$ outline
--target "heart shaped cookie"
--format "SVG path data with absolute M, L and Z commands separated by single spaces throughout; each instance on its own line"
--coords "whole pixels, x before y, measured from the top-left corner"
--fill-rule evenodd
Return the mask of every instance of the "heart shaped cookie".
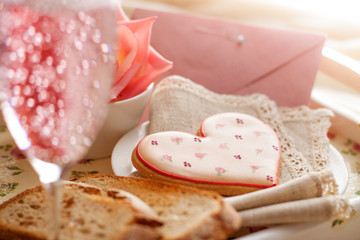
M 198 136 L 182 132 L 174 131 L 161 132 L 148 135 L 141 140 L 133 152 L 132 162 L 141 174 L 148 177 L 193 185 L 217 191 L 225 195 L 231 195 L 240 194 L 265 188 L 275 186 L 278 181 L 280 158 L 280 145 L 277 135 L 273 129 L 258 119 L 249 115 L 237 113 L 222 113 L 207 118 L 201 125 Z

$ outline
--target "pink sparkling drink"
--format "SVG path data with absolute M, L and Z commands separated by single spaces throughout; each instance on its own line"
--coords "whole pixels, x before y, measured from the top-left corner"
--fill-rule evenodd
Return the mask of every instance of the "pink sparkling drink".
M 12 118 L 8 122 L 9 130 L 13 130 L 14 121 L 20 125 L 15 128 L 13 136 L 21 149 L 41 160 L 62 165 L 79 159 L 84 155 L 94 139 L 95 135 L 103 120 L 106 113 L 104 103 L 108 101 L 109 90 L 111 86 L 114 68 L 114 56 L 111 50 L 115 44 L 114 33 L 114 11 L 110 11 L 106 4 L 91 6 L 91 1 L 86 1 L 85 10 L 78 0 L 70 4 L 55 4 L 61 1 L 32 1 L 26 1 L 28 5 L 2 3 L 0 18 L 1 88 L 4 109 L 12 108 L 5 113 L 5 119 Z M 23 139 L 23 135 L 18 135 L 19 131 L 18 127 L 22 127 L 28 139 Z M 43 7 L 39 2 L 51 6 Z
M 10 132 L 19 148 L 26 152 L 29 160 L 53 200 L 53 215 L 57 214 L 59 198 L 58 184 L 65 171 L 83 157 L 92 143 L 107 114 L 107 109 L 116 63 L 116 18 L 118 2 L 113 0 L 0 0 L 0 100 L 2 112 Z M 52 218 L 55 226 L 53 239 L 59 238 L 59 227 L 57 221 L 57 215 Z

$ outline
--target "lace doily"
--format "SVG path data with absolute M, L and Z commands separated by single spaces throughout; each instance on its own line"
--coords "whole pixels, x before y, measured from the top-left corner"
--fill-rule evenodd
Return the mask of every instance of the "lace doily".
M 224 112 L 241 112 L 251 115 L 260 119 L 270 126 L 275 130 L 279 137 L 282 148 L 282 169 L 280 177 L 280 183 L 300 177 L 309 172 L 318 171 L 326 168 L 328 156 L 327 150 L 328 142 L 326 135 L 328 125 L 329 112 L 324 110 L 313 110 L 303 107 L 292 109 L 279 109 L 274 101 L 270 100 L 267 96 L 260 94 L 254 94 L 246 96 L 238 96 L 223 94 L 217 94 L 190 80 L 179 76 L 171 76 L 164 79 L 159 83 L 154 91 L 151 102 L 150 119 L 150 133 L 173 130 L 186 132 L 195 134 L 201 123 L 205 118 L 217 113 Z M 307 128 L 300 127 L 293 129 L 292 126 L 300 123 Z M 306 136 L 300 142 L 301 136 Z M 293 131 L 288 131 L 290 127 Z
M 313 110 L 305 106 L 294 108 L 279 108 L 282 120 L 288 133 L 290 133 L 295 141 L 296 148 L 301 151 L 308 160 L 313 171 L 321 171 L 327 168 L 329 145 L 329 140 L 327 137 L 327 132 L 331 124 L 329 119 L 334 115 L 329 109 L 321 109 Z

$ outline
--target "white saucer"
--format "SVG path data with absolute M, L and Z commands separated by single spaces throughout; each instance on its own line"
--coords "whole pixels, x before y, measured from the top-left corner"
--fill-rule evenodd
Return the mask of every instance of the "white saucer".
M 141 139 L 148 134 L 149 122 L 145 122 L 132 130 L 123 136 L 117 143 L 114 148 L 112 153 L 111 160 L 112 168 L 115 174 L 119 176 L 128 176 L 136 170 L 133 166 L 131 162 L 131 156 L 133 150 Z M 329 152 L 329 167 L 333 174 L 336 181 L 338 185 L 340 194 L 344 193 L 348 183 L 349 176 L 347 168 L 343 158 L 336 148 L 330 145 Z

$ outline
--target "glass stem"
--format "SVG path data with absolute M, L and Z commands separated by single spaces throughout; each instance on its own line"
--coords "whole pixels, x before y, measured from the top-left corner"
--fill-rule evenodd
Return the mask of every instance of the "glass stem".
M 48 227 L 48 239 L 53 240 L 60 240 L 61 223 L 62 191 L 62 187 L 64 174 L 71 166 L 61 166 L 56 164 L 43 161 L 34 156 L 31 152 L 27 152 L 27 154 L 31 164 L 36 172 L 38 173 L 40 181 L 44 189 L 45 199 L 48 205 L 47 219 Z
M 61 220 L 60 216 L 61 212 L 62 190 L 62 180 L 58 179 L 60 180 L 54 182 L 48 183 L 44 183 L 42 184 L 44 188 L 45 192 L 46 199 L 49 207 L 48 206 L 48 211 L 47 215 L 48 219 L 49 234 L 48 238 L 51 240 L 60 240 Z

